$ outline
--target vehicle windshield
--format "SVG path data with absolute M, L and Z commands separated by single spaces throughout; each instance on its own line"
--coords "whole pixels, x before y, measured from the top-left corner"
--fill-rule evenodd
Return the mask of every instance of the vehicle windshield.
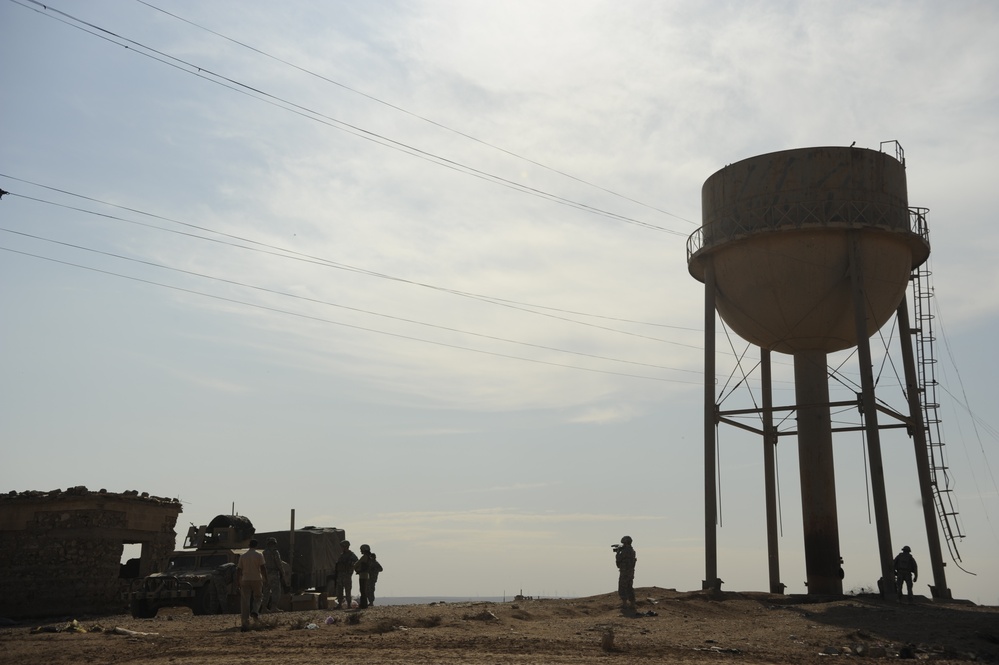
M 195 568 L 197 560 L 195 556 L 175 556 L 170 559 L 169 564 L 169 571 L 182 570 L 190 570 Z
M 214 555 L 201 556 L 201 568 L 215 568 L 228 562 L 228 557 L 224 554 L 218 554 Z

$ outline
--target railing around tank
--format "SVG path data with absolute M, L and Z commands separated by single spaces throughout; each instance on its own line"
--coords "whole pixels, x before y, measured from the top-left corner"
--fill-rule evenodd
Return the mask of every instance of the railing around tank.
M 928 227 L 926 219 L 929 209 L 924 207 L 911 207 L 908 209 L 909 215 L 909 223 L 910 231 L 917 235 L 929 245 L 929 240 Z
M 794 229 L 819 228 L 862 228 L 867 227 L 891 230 L 900 230 L 898 220 L 907 219 L 906 230 L 929 243 L 926 220 L 927 208 L 909 208 L 903 213 L 899 206 L 859 201 L 845 201 L 839 203 L 838 208 L 830 208 L 830 202 L 818 202 L 810 204 L 798 203 L 782 206 L 769 206 L 720 217 L 710 224 L 699 228 L 687 238 L 687 260 L 701 250 L 760 233 Z M 752 220 L 751 224 L 742 221 Z
M 896 140 L 880 141 L 880 151 L 883 153 L 888 154 L 884 146 L 893 146 L 895 159 L 904 166 L 905 162 L 904 151 L 900 143 Z

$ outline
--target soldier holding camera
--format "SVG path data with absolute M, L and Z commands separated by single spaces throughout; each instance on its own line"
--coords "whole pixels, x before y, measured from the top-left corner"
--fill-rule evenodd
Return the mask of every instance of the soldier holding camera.
M 619 570 L 619 581 L 618 592 L 622 602 L 622 609 L 635 609 L 636 604 L 634 588 L 634 576 L 637 559 L 635 550 L 632 546 L 632 538 L 626 535 L 622 537 L 620 545 L 616 544 L 611 547 L 615 553 L 616 565 Z

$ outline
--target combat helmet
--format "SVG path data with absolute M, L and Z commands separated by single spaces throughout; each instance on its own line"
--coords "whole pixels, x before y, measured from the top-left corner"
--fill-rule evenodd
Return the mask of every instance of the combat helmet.
M 363 553 L 369 553 L 370 551 L 370 546 L 367 544 L 362 544 L 360 547 L 360 551 Z
M 907 553 L 911 551 L 911 548 L 907 545 L 902 548 L 902 551 Z
M 277 541 L 276 537 L 269 537 L 266 542 L 267 545 L 277 545 Z
M 626 535 L 621 538 L 621 543 L 626 545 L 630 545 L 632 543 L 632 539 L 630 536 Z
M 348 540 L 345 540 L 341 541 L 341 546 L 344 548 L 349 548 L 350 546 L 350 541 Z

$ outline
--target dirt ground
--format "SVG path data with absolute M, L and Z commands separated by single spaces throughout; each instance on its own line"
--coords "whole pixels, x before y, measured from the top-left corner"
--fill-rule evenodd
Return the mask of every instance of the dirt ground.
M 363 610 L 290 612 L 263 615 L 250 632 L 240 632 L 238 615 L 194 616 L 186 609 L 162 610 L 155 619 L 134 619 L 127 615 L 79 618 L 76 624 L 88 632 L 73 632 L 68 618 L 0 627 L 0 663 L 78 664 L 83 663 L 139 663 L 185 665 L 257 664 L 406 663 L 450 664 L 547 663 L 826 663 L 833 657 L 859 659 L 913 658 L 948 663 L 999 663 L 999 609 L 962 602 L 933 601 L 918 597 L 913 604 L 888 603 L 875 596 L 851 596 L 827 602 L 796 596 L 727 592 L 682 592 L 650 587 L 639 589 L 637 613 L 623 613 L 614 594 L 577 599 L 383 606 Z

